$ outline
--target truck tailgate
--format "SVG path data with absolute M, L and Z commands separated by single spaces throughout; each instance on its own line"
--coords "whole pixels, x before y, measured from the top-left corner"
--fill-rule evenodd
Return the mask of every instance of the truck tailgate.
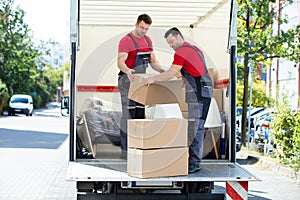
M 219 182 L 232 181 L 249 181 L 260 180 L 252 174 L 247 171 L 243 168 L 237 163 L 233 163 L 228 161 L 215 161 L 203 160 L 201 165 L 202 169 L 196 173 L 190 174 L 187 176 L 163 177 L 161 178 L 152 178 L 142 179 L 128 176 L 126 171 L 127 165 L 125 160 L 119 159 L 94 159 L 89 160 L 85 159 L 86 160 L 78 160 L 74 162 L 69 162 L 69 164 L 67 176 L 67 180 L 74 181 L 141 181 L 209 181 L 215 181 Z

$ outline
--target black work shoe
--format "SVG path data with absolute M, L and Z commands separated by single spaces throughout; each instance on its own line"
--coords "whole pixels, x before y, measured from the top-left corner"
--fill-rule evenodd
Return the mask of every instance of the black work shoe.
M 200 171 L 201 168 L 199 164 L 190 164 L 189 167 L 188 172 L 190 173 L 194 173 L 198 171 Z

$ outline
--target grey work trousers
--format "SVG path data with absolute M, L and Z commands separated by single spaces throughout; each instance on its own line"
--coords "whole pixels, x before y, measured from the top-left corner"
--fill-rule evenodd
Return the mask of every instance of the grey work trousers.
M 144 119 L 145 117 L 145 109 L 144 105 L 129 99 L 128 96 L 130 82 L 126 74 L 122 75 L 119 75 L 118 81 L 118 85 L 121 97 L 122 110 L 122 114 L 120 122 L 120 135 L 121 147 L 122 151 L 127 151 L 127 120 L 130 119 Z
M 203 152 L 204 134 L 205 130 L 204 126 L 206 119 L 209 107 L 211 100 L 212 99 L 208 98 L 202 101 L 198 102 L 189 102 L 188 105 L 188 125 L 189 157 L 189 164 L 200 164 L 202 159 Z

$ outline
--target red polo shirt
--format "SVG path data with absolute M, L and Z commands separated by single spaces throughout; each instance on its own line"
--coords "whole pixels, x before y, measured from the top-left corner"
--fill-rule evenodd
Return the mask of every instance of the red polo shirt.
M 176 51 L 174 55 L 174 60 L 172 64 L 182 66 L 187 72 L 190 75 L 194 77 L 198 77 L 203 75 L 206 74 L 205 66 L 197 52 L 191 44 L 187 42 L 184 42 L 182 47 L 178 48 Z M 200 49 L 200 53 L 204 56 L 203 52 Z
M 126 61 L 125 62 L 126 66 L 132 69 L 134 66 L 137 53 L 136 48 L 131 38 L 127 35 L 120 40 L 118 50 L 119 53 L 122 52 L 128 53 L 128 56 Z M 139 38 L 133 35 L 132 32 L 130 34 L 133 38 L 139 47 L 141 49 L 138 51 L 143 52 L 148 52 L 148 51 L 152 52 L 153 50 L 152 42 L 151 39 L 147 36 L 141 38 Z M 150 45 L 150 47 L 149 49 L 148 44 L 145 38 L 146 37 L 147 37 L 148 40 Z

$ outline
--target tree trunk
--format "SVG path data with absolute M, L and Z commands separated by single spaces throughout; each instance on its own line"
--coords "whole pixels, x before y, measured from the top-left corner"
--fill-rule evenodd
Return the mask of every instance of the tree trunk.
M 241 130 L 242 142 L 243 146 L 246 146 L 246 140 L 247 136 L 246 134 L 247 116 L 248 98 L 248 90 L 249 68 L 248 66 L 249 62 L 249 54 L 247 53 L 245 53 L 244 62 L 244 86 L 243 99 L 243 103 L 242 108 L 243 106 L 242 113 L 242 117 Z
M 0 115 L 3 115 L 3 110 L 5 102 L 6 97 L 5 99 L 5 97 L 1 97 L 0 100 Z

